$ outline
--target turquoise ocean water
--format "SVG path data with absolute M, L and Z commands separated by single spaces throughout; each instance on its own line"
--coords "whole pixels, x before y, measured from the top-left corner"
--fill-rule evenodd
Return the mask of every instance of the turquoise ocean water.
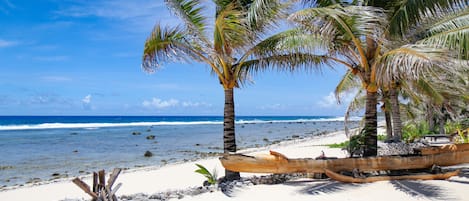
M 86 175 L 90 172 L 102 169 L 110 170 L 115 167 L 130 168 L 149 166 L 157 166 L 196 158 L 223 152 L 222 147 L 223 117 L 213 116 L 0 116 L 0 186 L 6 187 L 41 181 L 47 181 L 59 178 Z M 236 120 L 236 126 L 237 144 L 239 149 L 263 146 L 277 141 L 310 136 L 343 129 L 343 118 L 327 116 L 239 116 Z M 154 157 L 144 157 L 145 151 L 151 151 Z M 152 135 L 156 138 L 146 139 Z

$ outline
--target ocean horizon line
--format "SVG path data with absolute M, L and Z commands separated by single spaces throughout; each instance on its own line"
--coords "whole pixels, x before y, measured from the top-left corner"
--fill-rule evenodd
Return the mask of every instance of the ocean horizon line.
M 0 131 L 17 130 L 70 129 L 92 129 L 116 127 L 170 126 L 203 125 L 218 125 L 223 124 L 223 116 L 0 116 Z M 275 123 L 288 123 L 309 122 L 332 121 L 344 121 L 344 117 L 338 116 L 237 116 L 235 123 L 238 124 L 252 124 Z M 353 117 L 349 120 L 358 120 L 362 117 Z

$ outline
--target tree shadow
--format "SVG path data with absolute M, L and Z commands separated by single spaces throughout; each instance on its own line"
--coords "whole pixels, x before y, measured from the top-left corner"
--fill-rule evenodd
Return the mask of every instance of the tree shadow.
M 438 199 L 439 200 L 450 200 L 452 199 L 441 187 L 434 185 L 426 183 L 423 181 L 401 180 L 398 180 L 394 181 L 390 181 L 390 182 L 396 189 L 401 191 L 414 197 L 421 197 L 428 198 L 432 200 Z
M 362 186 L 364 186 L 359 184 L 345 183 L 340 182 L 331 180 L 318 180 L 320 181 L 316 181 L 294 182 L 289 182 L 289 183 L 285 185 L 288 185 L 305 186 L 306 183 L 306 187 L 305 187 L 299 191 L 301 193 L 313 195 L 326 194 L 343 191 L 346 189 L 354 188 Z
M 459 168 L 460 170 L 460 172 L 458 176 L 462 177 L 467 178 L 469 179 L 469 168 Z

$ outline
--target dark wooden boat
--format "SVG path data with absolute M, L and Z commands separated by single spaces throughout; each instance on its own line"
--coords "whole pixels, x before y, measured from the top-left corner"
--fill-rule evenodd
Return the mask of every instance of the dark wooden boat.
M 369 183 L 378 181 L 397 180 L 445 180 L 453 176 L 455 176 L 459 174 L 460 170 L 450 171 L 450 172 L 434 174 L 426 173 L 422 173 L 409 175 L 387 176 L 374 176 L 361 178 L 357 178 L 340 174 L 330 170 L 326 169 L 325 170 L 325 174 L 330 178 L 334 180 L 346 183 Z
M 430 168 L 432 165 L 445 166 L 451 166 L 465 163 L 469 163 L 469 151 L 463 151 L 447 152 L 435 154 L 416 156 L 388 156 L 361 158 L 343 158 L 335 159 L 317 160 L 310 158 L 306 158 L 290 159 L 279 153 L 271 151 L 269 155 L 259 156 L 250 156 L 239 154 L 228 154 L 221 157 L 220 160 L 225 169 L 238 172 L 261 173 L 325 173 L 325 169 L 335 172 L 346 171 L 350 171 L 357 169 L 364 172 L 369 171 L 395 170 L 418 169 Z

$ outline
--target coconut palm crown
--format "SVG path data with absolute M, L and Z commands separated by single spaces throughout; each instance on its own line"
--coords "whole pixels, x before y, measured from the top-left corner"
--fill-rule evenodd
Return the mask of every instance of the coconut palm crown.
M 287 31 L 269 36 L 277 26 L 278 19 L 286 16 L 285 10 L 291 4 L 278 0 L 214 0 L 211 6 L 206 6 L 207 1 L 195 0 L 164 0 L 173 13 L 184 22 L 179 26 L 163 27 L 157 24 L 145 43 L 142 61 L 142 66 L 145 71 L 154 72 L 167 62 L 186 62 L 191 63 L 196 62 L 206 64 L 213 74 L 217 76 L 225 94 L 224 119 L 224 129 L 223 136 L 225 153 L 236 152 L 234 96 L 233 89 L 245 84 L 253 73 L 273 68 L 278 68 L 289 70 L 310 64 L 322 64 L 326 62 L 323 57 L 292 49 L 295 44 L 302 42 L 301 38 L 290 38 L 290 42 L 283 40 L 282 44 L 275 42 L 286 36 L 295 35 L 294 31 Z M 226 170 L 225 175 L 226 179 L 236 179 L 240 174 Z M 210 14 L 206 9 L 215 7 L 215 11 Z M 215 15 L 210 17 L 206 15 Z
M 322 51 L 318 52 L 328 56 L 329 59 L 348 68 L 348 73 L 358 77 L 366 94 L 365 121 L 363 132 L 365 139 L 365 145 L 364 156 L 375 156 L 377 152 L 377 110 L 378 90 L 383 87 L 388 87 L 394 82 L 404 78 L 418 79 L 423 76 L 435 74 L 435 67 L 445 70 L 451 70 L 453 58 L 449 46 L 459 47 L 459 53 L 466 53 L 468 45 L 458 43 L 467 40 L 467 31 L 460 30 L 449 37 L 439 37 L 434 41 L 439 41 L 441 45 L 435 45 L 431 42 L 408 43 L 395 45 L 394 40 L 398 38 L 402 39 L 405 34 L 411 32 L 411 27 L 423 23 L 424 16 L 436 16 L 445 10 L 457 10 L 466 7 L 468 2 L 457 0 L 429 0 L 403 1 L 399 0 L 391 1 L 344 1 L 318 0 L 313 2 L 320 7 L 307 8 L 290 15 L 289 19 L 308 32 L 303 37 L 310 37 L 310 40 L 318 40 Z M 450 27 L 450 24 L 445 24 L 445 27 Z M 458 24 L 464 26 L 463 21 Z

